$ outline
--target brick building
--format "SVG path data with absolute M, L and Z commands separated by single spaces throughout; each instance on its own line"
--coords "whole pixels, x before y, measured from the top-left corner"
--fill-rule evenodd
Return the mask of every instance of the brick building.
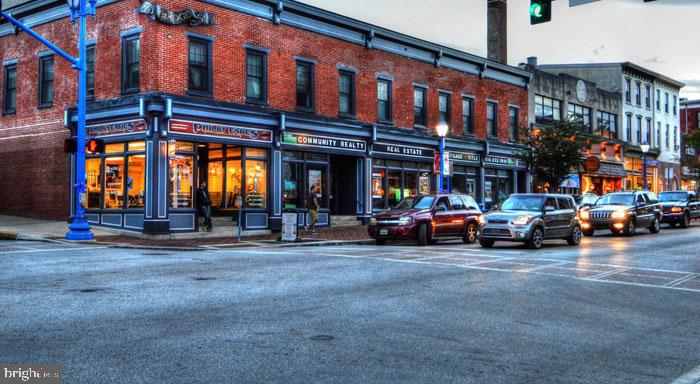
M 693 147 L 681 140 L 682 150 L 682 179 L 681 181 L 683 189 L 700 191 L 699 179 L 699 175 L 695 174 L 689 169 L 688 164 L 691 162 L 700 160 L 700 148 Z M 695 100 L 681 99 L 680 106 L 680 115 L 681 133 L 684 135 L 691 133 L 695 130 L 700 130 L 700 100 Z
M 150 233 L 189 231 L 197 229 L 195 186 L 207 179 L 217 215 L 236 217 L 241 210 L 244 229 L 278 229 L 284 209 L 302 209 L 311 185 L 316 185 L 322 206 L 320 222 L 331 225 L 335 216 L 367 221 L 373 211 L 391 208 L 399 199 L 435 189 L 434 153 L 439 144 L 434 127 L 443 119 L 451 128 L 445 143 L 451 159 L 450 188 L 472 194 L 481 204 L 490 205 L 509 193 L 529 190 L 529 176 L 516 154 L 527 149 L 518 144 L 517 127 L 527 124 L 528 72 L 295 2 L 273 3 L 262 0 L 182 1 L 162 0 L 155 15 L 153 4 L 131 0 L 98 2 L 97 18 L 88 25 L 91 101 L 88 107 L 88 134 L 106 139 L 107 154 L 88 156 L 86 205 L 91 223 Z M 24 33 L 14 34 L 8 23 L 0 24 L 0 58 L 3 64 L 3 114 L 0 118 L 0 212 L 50 218 L 68 217 L 70 210 L 71 160 L 61 147 L 75 125 L 76 76 L 67 63 Z M 73 55 L 78 27 L 69 23 L 66 4 L 57 2 L 23 21 Z M 196 15 L 195 22 L 178 24 L 180 15 Z M 171 13 L 192 7 L 196 12 Z M 300 225 L 308 218 L 299 214 Z

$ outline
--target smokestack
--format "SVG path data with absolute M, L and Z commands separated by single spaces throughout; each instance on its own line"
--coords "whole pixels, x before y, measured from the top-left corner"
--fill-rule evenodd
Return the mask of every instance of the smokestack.
M 487 43 L 488 59 L 492 61 L 498 62 L 503 64 L 507 64 L 507 0 L 487 0 Z

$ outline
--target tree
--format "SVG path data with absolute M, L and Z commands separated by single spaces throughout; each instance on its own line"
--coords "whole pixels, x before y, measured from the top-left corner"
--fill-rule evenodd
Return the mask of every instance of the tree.
M 565 177 L 580 167 L 582 151 L 590 147 L 590 138 L 583 134 L 579 123 L 572 121 L 561 121 L 551 123 L 541 128 L 532 129 L 524 128 L 522 135 L 525 139 L 523 143 L 531 148 L 530 152 L 520 154 L 520 158 L 528 164 L 536 180 L 549 185 L 548 191 L 556 191 Z
M 692 132 L 683 136 L 683 139 L 685 155 L 683 165 L 688 167 L 689 172 L 694 175 L 700 175 L 700 157 L 698 151 L 700 148 L 700 130 L 693 130 Z M 688 153 L 687 149 L 692 149 L 691 153 Z M 694 153 L 695 155 L 691 154 Z

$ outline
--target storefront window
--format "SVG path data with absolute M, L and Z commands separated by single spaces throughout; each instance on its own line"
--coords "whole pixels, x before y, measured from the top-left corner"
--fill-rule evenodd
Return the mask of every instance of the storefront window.
M 401 170 L 388 170 L 388 190 L 389 194 L 388 198 L 389 206 L 390 208 L 394 208 L 398 203 L 401 199 Z
M 132 142 L 128 142 L 128 151 L 130 152 L 141 151 L 145 151 L 145 141 L 136 141 Z
M 194 201 L 194 155 L 191 153 L 182 153 L 186 151 L 194 152 L 194 143 L 173 142 L 170 146 L 170 160 L 169 164 L 170 174 L 170 208 L 194 208 L 193 199 Z
M 417 177 L 417 173 L 413 172 L 404 172 L 404 193 L 403 198 L 411 197 L 415 196 L 419 193 Z
M 128 157 L 128 171 L 127 184 L 126 182 L 128 200 L 127 204 L 127 208 L 144 208 L 145 190 L 145 168 L 146 160 L 145 155 L 141 154 L 142 155 L 133 155 Z
M 88 158 L 86 161 L 86 185 L 87 189 L 86 194 L 86 201 L 84 207 L 88 209 L 101 209 L 101 192 L 102 188 L 101 167 L 101 158 Z
M 265 161 L 253 160 L 246 160 L 246 170 L 247 174 L 246 185 L 247 191 L 245 199 L 246 203 L 246 208 L 263 209 L 266 207 L 267 177 L 267 169 Z
M 328 194 L 326 190 L 326 166 L 322 165 L 308 164 L 307 173 L 307 179 L 308 185 L 307 192 L 311 191 L 312 186 L 316 186 L 316 196 L 318 200 L 319 204 L 321 208 L 327 208 L 326 202 L 326 198 Z
M 124 143 L 117 143 L 115 144 L 107 144 L 105 147 L 105 153 L 117 153 L 124 152 Z
M 222 196 L 224 173 L 223 163 L 220 161 L 213 161 L 208 163 L 207 180 L 207 186 L 212 204 L 212 206 L 217 207 L 223 206 L 223 200 Z M 214 154 L 218 151 L 209 151 L 210 161 L 212 158 L 212 154 Z M 221 159 L 221 152 L 219 156 Z
M 284 209 L 294 209 L 303 208 L 302 200 L 303 198 L 303 163 L 293 163 L 285 162 L 283 165 L 283 192 L 282 201 Z
M 123 208 L 123 201 L 124 161 L 124 157 L 120 156 L 116 156 L 112 157 L 106 157 L 104 166 L 105 182 L 105 200 L 104 209 L 114 209 Z M 120 148 L 124 148 L 123 143 Z
M 384 208 L 384 202 L 385 192 L 384 188 L 385 170 L 373 170 L 372 177 L 372 195 L 373 207 L 380 209 Z
M 227 176 L 226 190 L 227 203 L 227 207 L 236 209 L 240 209 L 243 205 L 242 180 L 243 173 L 240 160 L 230 160 L 226 162 Z

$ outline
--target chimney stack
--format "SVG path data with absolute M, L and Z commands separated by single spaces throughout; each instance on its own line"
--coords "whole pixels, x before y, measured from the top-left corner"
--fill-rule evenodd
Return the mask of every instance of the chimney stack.
M 538 61 L 537 57 L 533 56 L 527 58 L 527 64 L 528 66 L 533 68 L 537 67 L 538 63 Z
M 507 0 L 487 0 L 487 43 L 488 59 L 492 61 L 498 62 L 503 64 L 507 64 Z

